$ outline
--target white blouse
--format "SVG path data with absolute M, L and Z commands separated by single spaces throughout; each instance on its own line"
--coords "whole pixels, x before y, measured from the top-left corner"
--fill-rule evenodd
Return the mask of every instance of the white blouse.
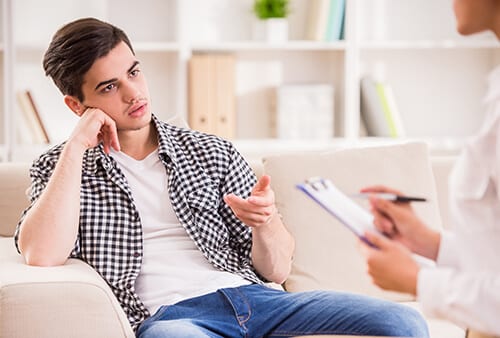
M 422 268 L 418 277 L 417 296 L 427 314 L 448 319 L 460 325 L 488 334 L 500 335 L 500 191 L 498 186 L 500 175 L 500 66 L 489 75 L 489 89 L 485 99 L 487 106 L 487 113 L 482 127 L 478 134 L 469 141 L 454 168 L 450 178 L 450 211 L 454 233 L 443 233 L 437 261 L 438 268 Z

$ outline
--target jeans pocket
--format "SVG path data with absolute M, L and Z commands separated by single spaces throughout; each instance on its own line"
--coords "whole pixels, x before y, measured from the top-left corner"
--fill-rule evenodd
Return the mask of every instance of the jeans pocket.
M 250 318 L 252 312 L 250 303 L 248 299 L 244 293 L 240 292 L 239 288 L 226 288 L 224 289 L 220 289 L 217 291 L 224 295 L 229 304 L 230 304 L 239 323 L 245 329 L 245 324 Z

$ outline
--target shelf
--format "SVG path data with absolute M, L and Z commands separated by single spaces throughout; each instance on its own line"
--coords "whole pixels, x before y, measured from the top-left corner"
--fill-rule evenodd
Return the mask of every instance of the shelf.
M 180 44 L 175 42 L 133 42 L 133 46 L 135 51 L 146 52 L 179 52 L 181 49 Z M 44 52 L 47 48 L 49 44 L 16 44 L 16 50 L 21 53 Z M 0 49 L 1 51 L 1 44 Z
M 208 43 L 200 43 L 186 44 L 184 48 L 193 52 L 228 51 L 268 51 L 272 50 L 281 51 L 342 51 L 346 49 L 346 41 L 330 42 L 302 41 L 291 41 L 283 43 L 272 43 L 248 41 L 236 41 L 234 42 Z M 179 42 L 133 42 L 134 51 L 147 52 L 180 52 L 183 47 Z M 44 52 L 48 46 L 44 44 L 21 44 L 16 46 L 16 50 L 20 52 Z M 0 50 L 2 50 L 2 46 L 0 43 Z
M 282 43 L 271 43 L 251 41 L 219 42 L 221 43 L 194 43 L 190 46 L 193 52 L 218 51 L 267 51 L 271 50 L 284 51 L 335 51 L 339 50 L 341 51 L 346 49 L 346 41 L 328 42 L 321 42 L 301 40 L 297 40 L 295 41 L 290 41 Z
M 11 159 L 22 158 L 30 160 L 46 148 L 42 145 L 16 145 L 15 133 L 6 132 L 16 128 L 15 111 L 16 107 L 15 91 L 27 87 L 37 94 L 41 112 L 55 121 L 51 130 L 65 124 L 52 113 L 67 113 L 59 92 L 45 76 L 40 65 L 40 57 L 46 51 L 50 38 L 59 25 L 82 15 L 106 18 L 128 33 L 147 78 L 156 115 L 163 119 L 177 114 L 189 120 L 189 60 L 193 54 L 212 53 L 230 53 L 235 55 L 234 84 L 236 107 L 236 147 L 246 154 L 281 153 L 296 151 L 322 151 L 355 146 L 368 146 L 415 140 L 427 142 L 433 153 L 455 153 L 463 147 L 464 139 L 479 129 L 484 113 L 480 102 L 486 90 L 485 76 L 500 62 L 500 48 L 492 33 L 463 37 L 456 33 L 453 12 L 448 0 L 347 0 L 345 40 L 329 42 L 305 40 L 311 19 L 308 12 L 311 0 L 295 0 L 289 23 L 288 41 L 280 43 L 252 40 L 254 19 L 250 1 L 204 0 L 148 0 L 136 11 L 129 11 L 136 3 L 131 0 L 123 0 L 117 8 L 118 0 L 91 0 L 92 6 L 71 4 L 62 0 L 56 0 L 58 12 L 51 12 L 50 8 L 33 0 L 0 0 L 0 4 L 16 7 L 18 11 L 0 13 L 5 26 L 0 36 L 0 83 L 4 83 L 0 97 L 0 145 Z M 333 114 L 334 138 L 327 140 L 282 140 L 269 138 L 275 135 L 276 87 L 296 84 L 328 84 L 334 88 Z M 390 85 L 408 135 L 425 135 L 429 137 L 398 139 L 360 137 L 360 96 L 359 79 L 364 76 L 373 76 Z M 51 17 L 48 23 L 42 25 L 42 17 Z
M 439 41 L 429 40 L 417 40 L 413 41 L 401 40 L 397 40 L 393 41 L 365 41 L 360 43 L 360 49 L 399 49 L 403 50 L 414 49 L 482 49 L 487 48 L 495 49 L 499 48 L 498 41 L 490 40 L 443 40 Z
M 3 145 L 0 145 L 0 161 L 2 161 L 3 162 L 8 160 L 8 150 L 7 146 Z
M 133 47 L 135 51 L 146 52 L 180 52 L 181 48 L 180 44 L 176 42 L 138 42 L 134 43 L 133 41 Z

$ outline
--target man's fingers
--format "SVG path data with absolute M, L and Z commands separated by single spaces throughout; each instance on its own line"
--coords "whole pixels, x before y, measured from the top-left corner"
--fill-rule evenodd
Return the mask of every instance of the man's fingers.
M 261 207 L 267 207 L 272 205 L 274 201 L 273 202 L 273 197 L 269 195 L 265 196 L 251 196 L 248 198 L 248 202 L 256 206 Z
M 267 216 L 271 215 L 274 209 L 272 204 L 261 202 L 267 198 L 259 198 L 259 204 L 252 202 L 248 200 L 243 199 L 240 197 L 233 194 L 229 194 L 224 196 L 224 200 L 233 210 L 233 211 L 237 209 L 243 212 L 252 213 L 259 215 Z
M 116 151 L 120 151 L 120 145 L 118 137 L 118 135 L 115 122 L 110 118 L 106 116 L 106 120 L 101 129 L 101 132 L 103 136 L 103 142 L 108 145 L 108 149 L 112 146 Z
M 259 192 L 265 191 L 270 188 L 270 185 L 271 179 L 269 175 L 263 175 L 258 181 L 252 190 L 252 194 Z
M 247 212 L 251 210 L 251 207 L 249 207 L 249 203 L 244 199 L 240 197 L 233 194 L 228 194 L 223 197 L 224 201 L 230 206 L 234 213 L 236 210 L 241 211 Z

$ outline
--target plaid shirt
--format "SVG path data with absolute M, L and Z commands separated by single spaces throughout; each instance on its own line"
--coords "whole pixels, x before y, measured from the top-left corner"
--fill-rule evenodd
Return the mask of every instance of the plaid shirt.
M 210 263 L 218 269 L 238 274 L 254 283 L 263 283 L 251 263 L 251 229 L 240 222 L 222 199 L 225 194 L 233 193 L 247 198 L 257 179 L 246 162 L 230 143 L 214 136 L 172 126 L 162 122 L 153 116 L 153 120 L 158 132 L 159 156 L 166 169 L 170 197 L 173 208 L 180 222 L 194 242 Z M 78 237 L 71 257 L 81 259 L 90 265 L 107 281 L 126 314 L 134 330 L 150 315 L 148 311 L 134 290 L 135 281 L 141 270 L 143 234 L 140 216 L 125 177 L 112 158 L 104 153 L 102 145 L 86 150 L 83 158 L 82 177 L 80 195 L 80 216 Z M 49 180 L 65 143 L 51 149 L 35 161 L 30 171 L 32 181 L 30 197 L 31 205 L 41 194 Z M 15 235 L 16 247 L 18 242 L 19 226 L 30 206 L 23 214 Z

